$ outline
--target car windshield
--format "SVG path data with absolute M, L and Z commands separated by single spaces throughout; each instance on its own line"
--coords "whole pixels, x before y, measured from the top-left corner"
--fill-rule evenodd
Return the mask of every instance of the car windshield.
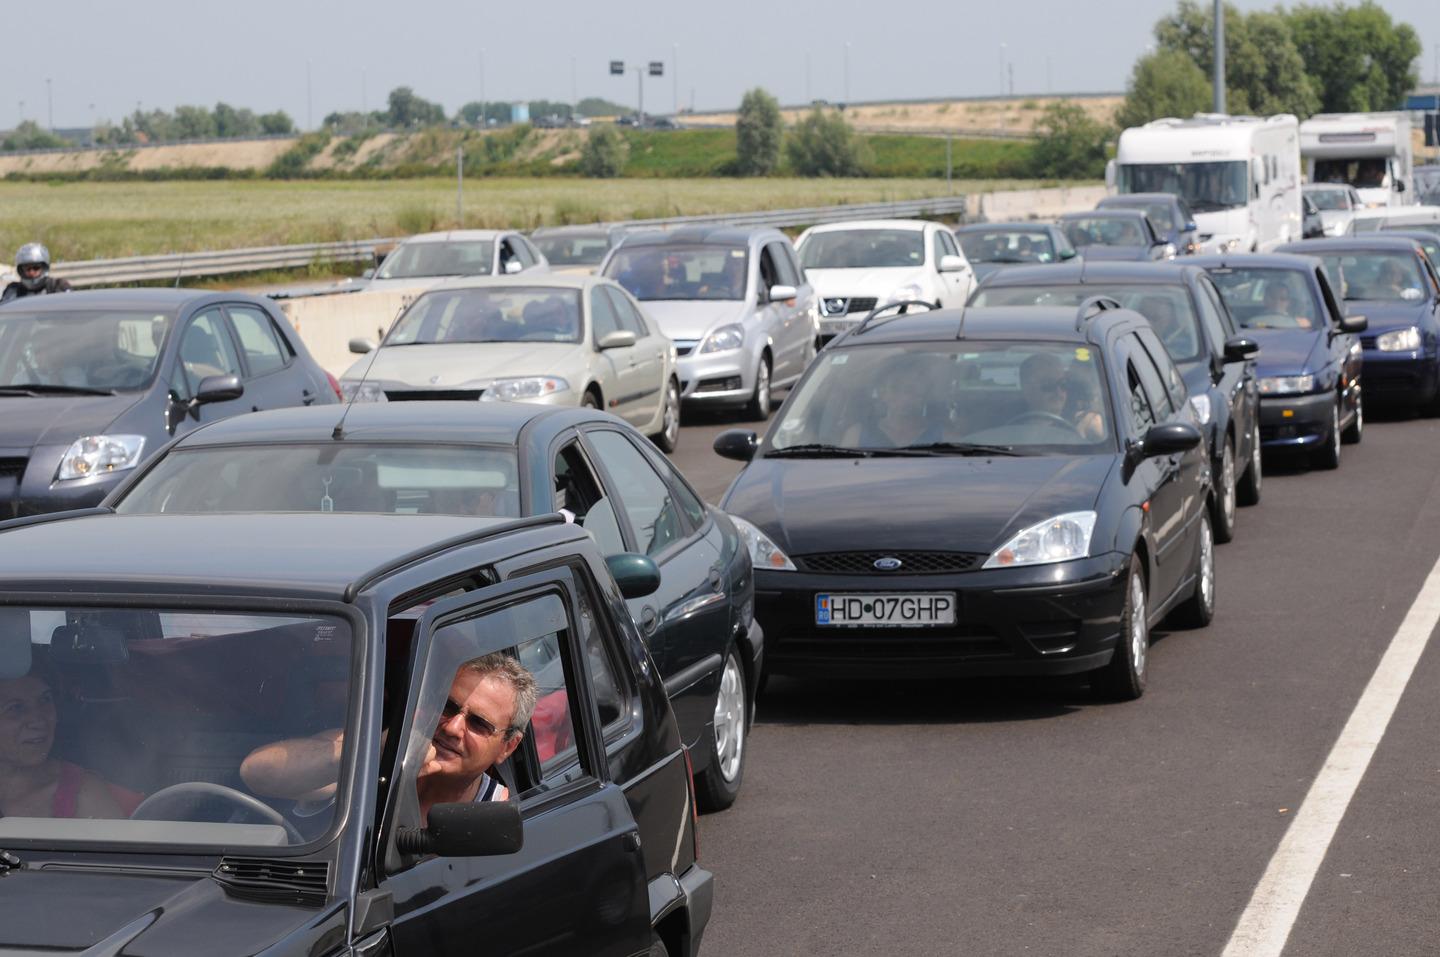
M 967 454 L 1090 454 L 1111 448 L 1111 416 L 1097 351 L 1073 343 L 999 341 L 862 346 L 822 352 L 795 394 L 788 398 L 768 435 L 765 454 L 776 456 L 821 456 L 849 451 L 859 454 Z
M 146 389 L 154 377 L 165 338 L 174 316 L 149 310 L 121 311 L 27 312 L 10 307 L 0 314 L 0 397 L 11 394 L 10 390 L 36 385 L 50 391 L 108 392 Z
M 479 276 L 492 274 L 493 242 L 486 240 L 464 241 L 419 241 L 400 244 L 386 259 L 376 274 L 378 279 L 396 279 L 445 276 Z
M 1326 252 L 1319 255 L 1333 288 L 1338 289 L 1345 300 L 1358 300 L 1404 302 L 1418 302 L 1426 298 L 1426 278 L 1422 271 L 1418 255 L 1402 252 L 1355 251 L 1351 252 Z
M 1124 193 L 1169 193 L 1180 197 L 1197 213 L 1246 206 L 1249 198 L 1247 169 L 1244 160 L 1212 162 L 1161 164 L 1119 164 L 1118 169 L 1119 192 Z
M 509 447 L 332 443 L 286 444 L 213 448 L 177 449 L 167 454 L 129 490 L 115 508 L 122 513 L 316 512 L 410 513 L 517 517 L 521 513 L 516 452 Z
M 590 235 L 568 235 L 536 236 L 531 239 L 552 266 L 598 266 L 611 247 L 605 234 L 592 234 Z
M 1387 161 L 1383 156 L 1357 159 L 1320 159 L 1315 162 L 1313 178 L 1316 183 L 1343 183 L 1359 188 L 1379 188 L 1387 185 Z
M 1250 329 L 1289 329 L 1318 330 L 1326 327 L 1325 312 L 1304 273 L 1293 269 L 1251 268 L 1220 268 L 1209 271 L 1233 317 L 1240 326 Z
M 1106 246 L 1143 246 L 1148 244 L 1139 222 L 1133 218 L 1105 217 L 1078 217 L 1063 220 L 1060 225 L 1073 246 L 1080 247 L 1093 245 Z
M 577 343 L 581 341 L 580 292 L 571 288 L 516 286 L 495 286 L 482 288 L 433 290 L 418 297 L 400 318 L 385 342 L 386 346 L 442 343 L 551 342 Z
M 1075 307 L 1093 296 L 1105 296 L 1117 300 L 1123 307 L 1135 310 L 1149 320 L 1176 362 L 1188 362 L 1200 358 L 1203 340 L 1198 317 L 1187 289 L 1183 284 L 1142 283 L 1092 283 L 1079 284 L 981 287 L 973 301 L 975 306 L 1060 306 Z
M 1162 232 L 1168 232 L 1180 229 L 1173 215 L 1171 203 L 1163 202 L 1142 202 L 1120 197 L 1102 203 L 1100 208 L 1126 208 L 1137 209 L 1145 213 L 1157 229 Z
M 252 750 L 268 743 L 346 727 L 354 668 L 350 625 L 336 616 L 195 607 L 110 607 L 57 605 L 0 605 L 0 764 L 6 768 L 0 847 L 27 840 L 223 847 L 295 845 L 322 837 L 334 819 L 334 795 L 319 796 L 309 804 L 261 799 L 246 786 L 240 768 Z
M 744 299 L 748 272 L 748 252 L 746 248 L 714 245 L 685 246 L 665 245 L 620 246 L 605 269 L 605 275 L 617 281 L 639 300 L 739 300 Z
M 807 269 L 890 268 L 918 267 L 925 263 L 924 231 L 916 229 L 855 229 L 847 230 L 816 232 L 807 237 L 800 250 L 803 267 Z
M 1056 262 L 1054 247 L 1047 233 L 1035 231 L 999 230 L 970 231 L 957 232 L 957 237 L 968 261 L 975 262 L 1018 263 L 1024 262 L 1039 263 Z
M 1345 189 L 1308 189 L 1304 191 L 1304 196 L 1313 202 L 1317 209 L 1324 211 L 1348 211 L 1352 209 L 1349 194 Z

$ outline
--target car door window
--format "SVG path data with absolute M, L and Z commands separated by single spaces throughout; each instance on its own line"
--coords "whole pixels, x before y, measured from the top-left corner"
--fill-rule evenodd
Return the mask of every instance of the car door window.
M 606 336 L 621 329 L 621 323 L 613 302 L 604 287 L 598 286 L 591 289 L 591 318 L 594 340 L 597 345 Z
M 1203 278 L 1200 284 L 1205 293 L 1205 298 L 1209 300 L 1210 311 L 1219 323 L 1222 334 L 1218 344 L 1223 347 L 1225 340 L 1234 335 L 1236 331 L 1234 320 L 1223 298 L 1213 284 L 1208 278 Z M 1206 319 L 1207 323 L 1212 320 Z
M 537 260 L 527 242 L 521 237 L 513 237 L 506 241 L 512 249 L 514 254 L 522 264 L 527 268 L 536 264 Z
M 762 248 L 758 259 L 762 302 L 768 300 L 768 290 L 773 286 L 779 284 L 779 273 L 773 259 L 771 248 L 767 246 Z
M 614 505 L 605 495 L 578 443 L 572 440 L 557 453 L 554 468 L 554 506 L 557 511 L 567 512 L 574 516 L 574 521 L 587 532 L 604 555 L 614 555 L 627 550 Z
M 611 479 L 628 517 L 630 526 L 637 539 L 636 549 L 648 555 L 657 554 L 685 535 L 685 527 L 677 503 L 669 487 L 629 439 L 617 432 L 605 430 L 587 432 L 587 438 Z
M 194 395 L 200 382 L 208 376 L 241 374 L 240 362 L 222 312 L 218 307 L 202 313 L 191 320 L 182 336 L 179 353 L 188 395 Z
M 932 246 L 933 248 L 934 268 L 938 271 L 942 259 L 947 253 L 944 246 L 942 231 L 938 230 L 934 233 Z
M 937 232 L 944 255 L 961 255 L 954 236 L 947 230 L 942 229 Z
M 634 332 L 637 339 L 643 339 L 652 335 L 644 319 L 629 301 L 624 294 L 614 288 L 602 287 L 612 303 L 614 312 L 622 329 Z
M 1137 373 L 1134 362 L 1130 360 L 1127 364 L 1127 378 L 1129 399 L 1128 404 L 1128 414 L 1133 434 L 1138 437 L 1143 436 L 1148 429 L 1157 422 L 1149 399 Z
M 603 733 L 608 740 L 629 727 L 633 713 L 634 689 L 619 676 L 626 673 L 615 662 L 623 662 L 616 647 L 616 638 L 607 624 L 594 611 L 604 607 L 588 584 L 588 577 L 579 569 L 575 569 L 578 588 L 577 595 L 579 610 L 578 630 L 587 661 L 590 679 Z
M 1170 396 L 1158 371 L 1146 352 L 1133 335 L 1129 340 L 1131 347 L 1128 351 L 1130 368 L 1137 376 L 1147 398 L 1152 415 L 1151 422 L 1163 421 L 1176 411 L 1171 403 Z
M 1211 344 L 1210 348 L 1204 351 L 1209 351 L 1221 349 L 1227 337 L 1223 321 L 1219 311 L 1204 290 L 1202 282 L 1202 288 L 1197 292 L 1195 297 L 1198 301 L 1198 312 L 1202 325 Z
M 256 307 L 243 305 L 227 305 L 227 310 L 245 354 L 246 364 L 252 376 L 260 376 L 285 368 L 287 360 L 270 317 Z
M 1141 328 L 1136 334 L 1147 355 L 1156 368 L 1168 394 L 1169 406 L 1165 414 L 1184 406 L 1188 396 L 1187 389 L 1181 374 L 1157 335 L 1150 328 Z
M 773 273 L 775 280 L 770 285 L 779 284 L 797 287 L 801 284 L 795 268 L 782 243 L 772 242 L 765 247 L 765 251 L 771 260 Z

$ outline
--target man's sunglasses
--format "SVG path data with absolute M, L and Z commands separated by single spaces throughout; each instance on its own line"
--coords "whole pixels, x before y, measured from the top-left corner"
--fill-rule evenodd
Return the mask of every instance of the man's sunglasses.
M 469 731 L 481 737 L 490 737 L 497 733 L 499 729 L 482 716 L 467 712 L 457 703 L 447 698 L 442 710 L 442 714 L 445 721 L 453 720 L 455 716 L 463 713 L 465 717 L 465 724 Z

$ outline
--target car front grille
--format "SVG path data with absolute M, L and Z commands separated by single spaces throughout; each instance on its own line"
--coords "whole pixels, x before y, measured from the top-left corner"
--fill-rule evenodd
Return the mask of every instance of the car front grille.
M 972 571 L 982 565 L 988 556 L 980 553 L 892 551 L 869 551 L 815 554 L 795 556 L 793 560 L 800 570 L 814 573 L 874 576 L 878 574 L 917 575 L 943 574 Z M 877 568 L 876 562 L 884 559 L 899 560 L 900 566 L 885 571 Z
M 842 297 L 824 297 L 821 302 L 822 306 L 821 312 L 823 318 L 837 317 L 857 313 L 867 313 L 875 308 L 878 299 L 874 297 Z
M 1367 335 L 1361 337 L 1360 341 L 1363 350 L 1372 350 L 1376 349 L 1378 335 Z
M 19 516 L 19 485 L 23 477 L 27 463 L 26 458 L 0 458 L 0 521 Z
M 399 401 L 470 401 L 479 400 L 484 390 L 395 390 L 385 392 L 387 400 L 394 402 Z

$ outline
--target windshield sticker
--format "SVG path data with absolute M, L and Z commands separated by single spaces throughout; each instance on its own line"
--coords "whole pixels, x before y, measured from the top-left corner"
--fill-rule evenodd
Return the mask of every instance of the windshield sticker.
M 746 250 L 732 249 L 730 252 L 730 257 L 736 259 L 742 259 L 746 254 Z
M 337 625 L 316 625 L 313 641 L 315 643 L 322 643 L 334 641 L 337 634 Z
M 1089 362 L 1091 357 L 1090 350 L 1089 352 L 1088 348 L 1080 347 L 1075 349 L 1075 360 L 1082 362 Z
M 324 487 L 324 493 L 320 499 L 319 510 L 326 513 L 334 512 L 334 501 L 329 492 L 329 488 L 333 481 L 333 476 L 327 475 L 322 478 L 322 483 Z

